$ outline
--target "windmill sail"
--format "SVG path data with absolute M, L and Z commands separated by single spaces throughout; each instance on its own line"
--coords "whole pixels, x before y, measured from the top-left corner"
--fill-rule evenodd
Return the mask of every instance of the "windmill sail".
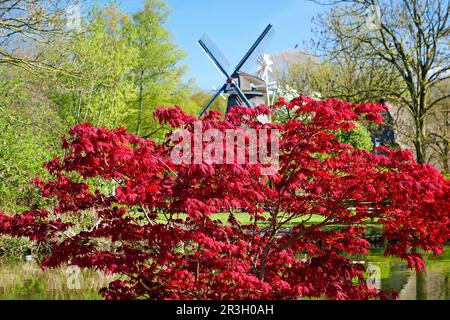
M 219 70 L 226 78 L 225 84 L 217 91 L 209 102 L 201 112 L 200 117 L 208 110 L 216 99 L 224 92 L 229 94 L 227 108 L 227 112 L 232 106 L 239 105 L 246 105 L 253 108 L 252 100 L 255 105 L 262 103 L 258 100 L 264 95 L 253 88 L 246 89 L 246 77 L 251 76 L 244 71 L 254 64 L 256 59 L 260 56 L 273 34 L 273 29 L 270 23 L 250 48 L 231 74 L 229 72 L 229 68 L 230 64 L 216 44 L 205 34 L 198 42 L 202 48 Z M 256 83 L 263 80 L 253 76 L 257 80 Z
M 222 52 L 211 38 L 206 34 L 203 35 L 203 36 L 198 42 L 203 49 L 208 55 L 214 63 L 219 69 L 220 71 L 228 76 L 228 73 L 230 69 L 230 64 Z
M 216 92 L 212 98 L 209 102 L 203 109 L 199 117 L 202 117 L 214 102 L 224 91 L 226 86 L 226 84 L 224 84 L 220 89 L 216 91 Z
M 274 31 L 272 24 L 269 24 L 252 46 L 249 50 L 244 57 L 236 67 L 235 71 L 242 71 L 247 72 L 254 64 L 256 60 L 261 54 L 265 48 L 272 37 L 273 37 Z

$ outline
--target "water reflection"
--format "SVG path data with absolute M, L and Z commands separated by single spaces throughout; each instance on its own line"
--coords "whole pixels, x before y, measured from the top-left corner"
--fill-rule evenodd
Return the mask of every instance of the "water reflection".
M 110 279 L 101 274 L 94 271 L 70 269 L 61 267 L 60 269 L 42 271 L 35 261 L 0 261 L 0 299 L 35 300 L 93 300 L 102 299 L 98 293 L 99 289 L 107 285 Z
M 435 272 L 429 269 L 418 273 L 409 271 L 404 271 L 400 270 L 395 272 L 390 278 L 385 280 L 385 286 L 382 285 L 382 289 L 391 288 L 393 287 L 399 291 L 401 300 L 450 300 L 450 283 L 449 272 Z
M 449 253 L 440 257 L 428 257 L 426 260 L 426 270 L 418 272 L 407 268 L 406 262 L 388 258 L 383 256 L 381 252 L 375 252 L 369 258 L 369 260 L 375 261 L 379 264 L 381 271 L 381 289 L 388 291 L 395 289 L 399 294 L 399 300 L 450 300 L 450 260 Z

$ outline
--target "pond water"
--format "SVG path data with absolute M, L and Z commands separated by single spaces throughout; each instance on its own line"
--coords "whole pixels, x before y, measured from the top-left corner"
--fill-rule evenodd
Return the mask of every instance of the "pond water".
M 426 257 L 426 269 L 418 273 L 411 269 L 407 268 L 406 262 L 401 260 L 384 256 L 382 249 L 375 249 L 371 250 L 371 254 L 367 260 L 371 263 L 379 267 L 381 274 L 379 284 L 382 290 L 388 291 L 392 289 L 396 290 L 399 294 L 399 300 L 450 300 L 450 248 L 448 248 L 443 255 L 436 257 L 432 256 Z
M 102 298 L 98 293 L 99 289 L 107 285 L 110 280 L 105 275 L 89 270 L 82 270 L 72 267 L 48 270 L 42 271 L 35 261 L 0 261 L 0 300 L 8 299 L 21 300 L 97 300 Z
M 0 261 L 0 299 L 29 299 L 38 300 L 42 299 L 49 300 L 56 299 L 61 300 L 78 299 L 85 300 L 102 299 L 97 291 L 112 279 L 94 271 L 82 270 L 72 267 L 46 271 L 42 271 L 34 261 Z M 379 276 L 376 281 L 376 285 L 383 290 L 395 289 L 399 293 L 402 300 L 428 299 L 433 300 L 450 300 L 450 250 L 446 250 L 447 253 L 440 257 L 430 257 L 426 259 L 427 267 L 425 271 L 419 273 L 407 268 L 406 263 L 400 260 L 383 256 L 381 249 L 373 249 L 370 256 L 364 262 L 377 269 Z

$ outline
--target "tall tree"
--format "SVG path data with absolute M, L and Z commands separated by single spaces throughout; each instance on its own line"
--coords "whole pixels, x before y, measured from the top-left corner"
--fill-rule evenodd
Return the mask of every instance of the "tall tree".
M 48 53 L 48 59 L 54 61 L 68 69 L 73 70 L 77 77 L 65 74 L 55 73 L 51 95 L 58 106 L 60 116 L 66 120 L 69 125 L 81 122 L 88 122 L 106 126 L 122 125 L 127 115 L 128 109 L 128 103 L 133 97 L 133 85 L 129 74 L 136 64 L 138 50 L 129 43 L 128 36 L 130 25 L 129 17 L 113 4 L 103 7 L 94 7 L 82 23 L 83 32 L 73 39 L 61 39 L 52 46 L 52 50 Z
M 414 134 L 411 139 L 415 149 L 417 161 L 423 164 L 427 159 L 426 153 L 427 135 L 426 124 L 427 118 L 440 101 L 450 98 L 448 94 L 430 99 L 430 90 L 440 82 L 449 78 L 450 63 L 449 38 L 450 33 L 449 24 L 449 0 L 444 0 L 336 0 L 338 1 L 318 2 L 334 5 L 329 14 L 319 17 L 319 25 L 323 31 L 321 38 L 323 47 L 332 55 L 342 54 L 363 61 L 381 61 L 389 64 L 404 83 L 405 91 L 390 90 L 384 93 L 386 97 L 405 107 L 412 119 L 414 126 Z
M 137 94 L 132 104 L 133 113 L 131 115 L 134 120 L 130 119 L 130 128 L 138 135 L 147 135 L 155 129 L 155 124 L 152 120 L 152 114 L 158 105 L 173 104 L 182 101 L 187 101 L 191 88 L 183 82 L 181 78 L 187 69 L 183 66 L 178 66 L 179 61 L 186 56 L 172 41 L 170 32 L 164 26 L 170 12 L 169 8 L 163 0 L 146 0 L 143 9 L 132 16 L 132 24 L 129 32 L 131 45 L 137 48 L 136 66 L 132 73 Z

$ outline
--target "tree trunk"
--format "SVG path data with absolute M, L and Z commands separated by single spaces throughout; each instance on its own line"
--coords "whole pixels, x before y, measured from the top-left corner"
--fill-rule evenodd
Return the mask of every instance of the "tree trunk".
M 443 171 L 445 174 L 449 174 L 450 172 L 449 164 L 449 160 L 450 148 L 447 147 L 447 146 L 444 148 L 445 152 L 443 158 Z
M 416 159 L 418 163 L 426 163 L 426 153 L 425 146 L 424 121 L 421 119 L 417 119 L 416 117 L 415 123 L 416 128 L 414 143 L 416 154 Z
M 418 163 L 426 163 L 427 160 L 426 155 L 426 144 L 425 123 L 426 101 L 426 91 L 421 91 L 417 100 L 416 101 L 417 105 L 415 117 L 415 138 L 414 142 L 416 153 L 416 159 Z
M 450 113 L 450 110 L 446 110 L 444 114 L 445 114 L 444 123 L 444 137 L 443 142 L 444 146 L 443 165 L 443 169 L 445 174 L 449 174 L 450 173 L 449 162 L 450 148 L 450 144 L 449 140 L 450 138 L 448 130 L 449 130 L 450 126 L 450 121 L 449 117 Z
M 137 122 L 136 135 L 138 136 L 140 135 L 141 123 L 142 119 L 143 99 L 143 82 L 144 68 L 141 68 L 140 71 L 139 90 L 139 98 L 138 117 Z

